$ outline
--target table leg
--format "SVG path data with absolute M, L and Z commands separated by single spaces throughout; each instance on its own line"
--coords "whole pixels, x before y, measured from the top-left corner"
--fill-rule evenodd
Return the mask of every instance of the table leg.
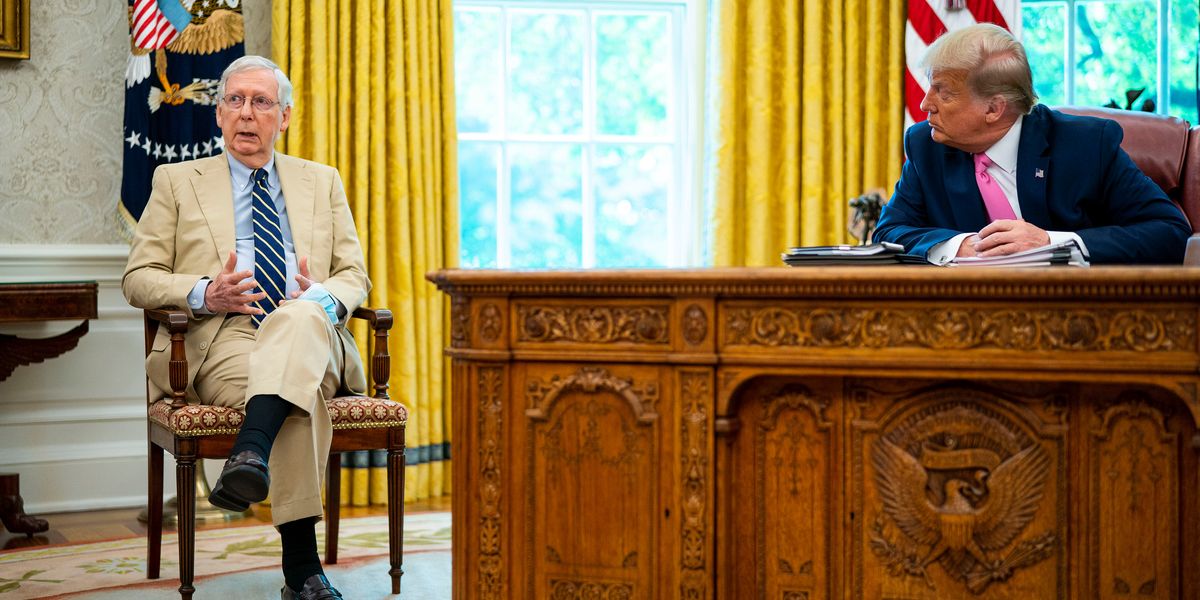
M 7 530 L 13 533 L 23 533 L 30 537 L 34 534 L 43 532 L 49 529 L 48 521 L 26 514 L 23 508 L 23 500 L 19 493 L 19 474 L 13 473 L 0 474 L 0 521 Z

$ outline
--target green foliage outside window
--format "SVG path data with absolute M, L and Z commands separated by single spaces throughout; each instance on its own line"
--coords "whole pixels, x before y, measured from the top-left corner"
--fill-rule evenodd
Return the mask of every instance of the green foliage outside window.
M 1146 89 L 1133 104 L 1132 109 L 1142 109 L 1148 100 L 1158 107 L 1164 103 L 1159 94 L 1159 45 L 1163 39 L 1159 32 L 1160 10 L 1168 10 L 1167 53 L 1168 93 L 1165 112 L 1197 123 L 1197 53 L 1200 48 L 1200 3 L 1196 0 L 1078 0 L 1074 2 L 1027 0 L 1022 4 L 1022 35 L 1032 67 L 1035 88 L 1044 103 L 1050 105 L 1070 104 L 1101 107 L 1111 101 L 1125 108 L 1127 90 Z M 1072 27 L 1075 40 L 1073 52 L 1068 52 L 1068 27 Z M 1074 90 L 1067 90 L 1068 68 L 1073 69 Z

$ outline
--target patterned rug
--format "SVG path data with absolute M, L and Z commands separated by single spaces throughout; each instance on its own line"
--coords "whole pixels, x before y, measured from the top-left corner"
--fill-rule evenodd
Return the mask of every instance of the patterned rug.
M 163 534 L 161 580 L 145 579 L 146 557 L 146 538 L 138 538 L 0 552 L 0 600 L 21 598 L 94 597 L 78 593 L 124 588 L 124 597 L 150 598 L 152 589 L 161 589 L 169 597 L 178 585 L 177 536 Z M 230 586 L 205 582 L 218 576 L 260 569 L 273 569 L 274 575 L 256 578 L 276 597 L 282 577 L 279 573 L 281 550 L 278 533 L 269 525 L 202 530 L 196 534 L 196 598 L 209 597 L 248 597 L 238 593 L 217 595 L 212 592 Z M 383 554 L 382 575 L 371 578 L 380 580 L 381 587 L 386 586 L 387 525 L 384 515 L 342 520 L 339 537 L 339 568 L 344 564 L 352 568 L 379 561 L 368 560 Z M 412 572 L 410 555 L 429 553 L 444 554 L 447 569 L 449 564 L 450 512 L 409 513 L 405 518 L 404 547 L 406 573 Z M 318 526 L 318 546 L 324 548 L 324 528 Z M 349 590 L 331 573 L 331 580 L 345 593 Z M 411 578 L 406 574 L 403 583 L 407 592 Z

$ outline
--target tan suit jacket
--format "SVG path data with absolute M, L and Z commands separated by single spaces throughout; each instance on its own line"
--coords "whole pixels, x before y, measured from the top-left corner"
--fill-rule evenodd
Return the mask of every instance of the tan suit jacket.
M 235 233 L 230 169 L 225 154 L 185 162 L 162 165 L 155 170 L 149 202 L 137 226 L 122 285 L 123 293 L 131 305 L 138 308 L 176 308 L 187 310 L 193 320 L 185 342 L 188 361 L 188 398 L 197 401 L 193 381 L 226 314 L 196 315 L 188 309 L 187 296 L 201 277 L 216 278 L 235 246 Z M 348 316 L 365 300 L 370 287 L 359 242 L 337 169 L 276 152 L 274 161 L 280 180 L 297 258 L 308 256 L 311 278 L 320 282 L 346 307 Z M 345 350 L 345 366 L 341 380 L 342 387 L 357 393 L 364 392 L 365 382 L 362 363 L 344 320 L 337 328 Z M 160 328 L 147 364 L 148 377 L 162 394 L 168 389 L 169 335 Z

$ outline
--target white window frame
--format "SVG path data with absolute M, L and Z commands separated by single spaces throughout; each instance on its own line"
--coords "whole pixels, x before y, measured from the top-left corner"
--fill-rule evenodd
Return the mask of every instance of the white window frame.
M 496 192 L 498 197 L 496 216 L 496 268 L 511 268 L 511 233 L 510 144 L 537 143 L 568 143 L 581 145 L 582 229 L 581 266 L 588 269 L 596 266 L 595 228 L 596 221 L 594 180 L 595 150 L 597 144 L 650 145 L 673 145 L 673 158 L 666 210 L 667 234 L 667 267 L 698 265 L 702 255 L 701 243 L 702 221 L 698 168 L 702 152 L 700 118 L 703 94 L 702 60 L 703 54 L 703 0 L 453 0 L 454 9 L 500 12 L 502 16 L 501 93 L 498 109 L 498 125 L 492 133 L 458 133 L 458 141 L 495 143 L 498 147 Z M 594 20 L 597 14 L 641 13 L 648 10 L 669 13 L 672 52 L 677 53 L 672 83 L 667 100 L 670 104 L 668 125 L 673 136 L 625 136 L 601 135 L 596 132 L 595 87 L 595 35 Z M 583 131 L 579 134 L 510 134 L 507 129 L 508 66 L 510 59 L 511 23 L 507 15 L 512 12 L 575 13 L 585 13 L 588 36 L 584 42 Z
M 1156 88 L 1156 100 L 1155 113 L 1168 114 L 1170 104 L 1169 53 L 1170 47 L 1169 22 L 1170 0 L 1156 0 L 1158 11 L 1157 35 L 1158 39 L 1156 56 L 1158 76 Z M 1023 5 L 1061 5 L 1066 7 L 1066 35 L 1064 63 L 1064 85 L 1066 96 L 1063 102 L 1067 105 L 1075 105 L 1075 79 L 1076 47 L 1075 40 L 1077 5 L 1097 3 L 1093 0 L 1022 0 Z

